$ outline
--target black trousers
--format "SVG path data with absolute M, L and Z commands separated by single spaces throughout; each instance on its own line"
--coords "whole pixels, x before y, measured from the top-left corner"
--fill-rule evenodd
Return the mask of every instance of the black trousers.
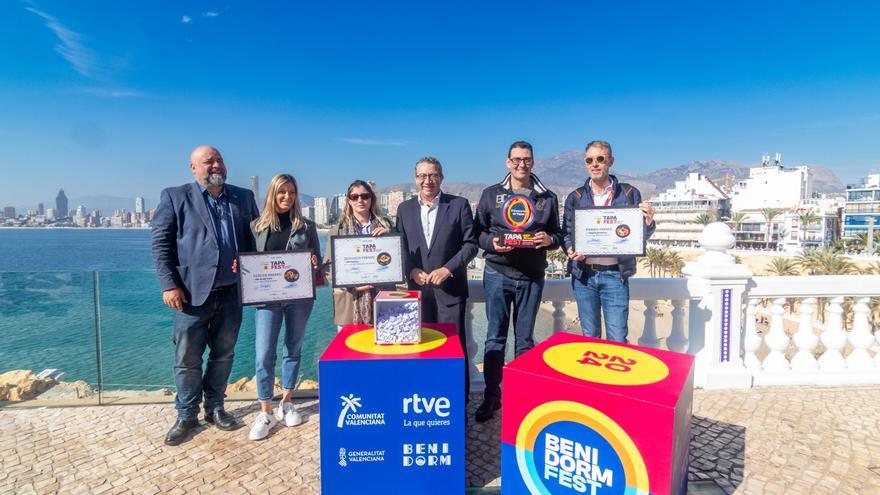
M 422 318 L 424 323 L 451 323 L 456 325 L 458 331 L 459 339 L 465 357 L 464 364 L 465 368 L 464 373 L 465 382 L 464 386 L 465 396 L 465 404 L 468 404 L 469 394 L 469 367 L 470 367 L 466 342 L 465 314 L 466 308 L 466 301 L 449 305 L 439 304 L 435 297 L 435 288 L 431 287 L 421 287 L 422 303 Z

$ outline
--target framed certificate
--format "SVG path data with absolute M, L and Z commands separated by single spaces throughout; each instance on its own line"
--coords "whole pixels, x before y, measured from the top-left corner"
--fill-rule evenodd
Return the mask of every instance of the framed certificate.
M 314 299 L 315 292 L 311 257 L 313 253 L 309 250 L 294 250 L 290 251 L 282 251 L 239 253 L 238 260 L 241 301 L 243 305 L 251 305 L 288 302 L 301 299 Z
M 377 237 L 362 235 L 352 235 L 334 236 L 330 238 L 332 278 L 333 287 L 346 288 L 367 285 L 383 285 L 396 284 L 405 282 L 402 237 L 398 234 L 390 234 Z
M 572 240 L 575 253 L 580 255 L 597 256 L 644 256 L 646 240 L 644 218 L 641 211 L 638 207 L 622 206 L 575 208 L 572 226 Z

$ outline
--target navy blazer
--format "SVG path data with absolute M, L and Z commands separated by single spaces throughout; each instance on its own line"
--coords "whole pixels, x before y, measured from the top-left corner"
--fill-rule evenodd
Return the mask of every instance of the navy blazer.
M 190 305 L 199 306 L 205 302 L 212 288 L 216 273 L 219 256 L 219 248 L 211 216 L 199 187 L 194 181 L 181 186 L 168 188 L 162 191 L 159 204 L 152 221 L 152 250 L 162 291 L 178 288 L 185 290 Z M 232 213 L 236 252 L 255 251 L 255 245 L 250 226 L 251 221 L 259 215 L 253 193 L 249 190 L 226 184 L 226 191 Z
M 411 198 L 398 205 L 396 229 L 403 239 L 405 258 L 405 274 L 410 290 L 419 290 L 423 288 L 408 277 L 413 268 L 419 268 L 428 273 L 440 267 L 445 267 L 453 273 L 434 293 L 439 304 L 449 305 L 465 301 L 468 297 L 467 266 L 476 255 L 478 250 L 477 241 L 473 227 L 473 217 L 469 202 L 465 198 L 447 194 L 441 192 L 432 237 L 431 247 L 427 246 L 424 237 L 418 197 Z

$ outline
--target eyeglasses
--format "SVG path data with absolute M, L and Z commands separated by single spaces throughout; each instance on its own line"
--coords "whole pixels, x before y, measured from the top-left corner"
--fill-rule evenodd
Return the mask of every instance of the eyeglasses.
M 516 157 L 518 158 L 508 158 L 509 161 L 513 164 L 517 166 L 522 165 L 530 166 L 534 164 L 534 159 L 532 158 L 522 158 Z
M 223 217 L 223 208 L 219 201 L 215 201 L 213 207 L 214 205 L 214 211 L 217 219 L 222 219 Z
M 605 163 L 606 159 L 605 155 L 600 155 L 596 157 L 595 158 L 595 162 L 600 164 Z M 586 157 L 584 160 L 587 165 L 591 165 L 593 163 L 594 159 L 593 157 Z
M 356 201 L 360 200 L 367 201 L 372 199 L 372 195 L 370 193 L 354 194 L 354 193 L 348 195 L 348 199 L 351 201 Z
M 427 174 L 421 173 L 423 174 L 416 174 L 415 177 L 420 182 L 424 181 L 429 178 L 433 180 L 434 181 L 438 181 L 442 177 L 440 174 L 434 173 Z

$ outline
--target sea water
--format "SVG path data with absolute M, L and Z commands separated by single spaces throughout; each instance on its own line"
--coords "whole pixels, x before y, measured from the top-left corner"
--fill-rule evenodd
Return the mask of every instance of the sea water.
M 99 348 L 104 387 L 110 389 L 148 389 L 173 387 L 172 311 L 163 305 L 150 249 L 150 231 L 142 229 L 71 229 L 0 229 L 0 372 L 17 369 L 39 371 L 52 367 L 65 373 L 64 381 L 82 380 L 96 384 Z M 317 360 L 337 331 L 333 323 L 331 288 L 319 288 L 303 343 L 300 379 L 317 379 Z M 230 382 L 254 376 L 254 308 L 245 307 Z M 474 309 L 473 327 L 476 341 L 482 349 L 486 326 L 484 309 L 482 303 Z M 279 343 L 277 373 L 279 377 L 283 349 Z M 549 324 L 547 315 L 539 315 L 539 326 Z M 323 253 L 327 232 L 320 233 Z M 100 324 L 100 337 L 96 338 L 97 320 Z M 476 356 L 477 363 L 482 361 L 482 350 Z

